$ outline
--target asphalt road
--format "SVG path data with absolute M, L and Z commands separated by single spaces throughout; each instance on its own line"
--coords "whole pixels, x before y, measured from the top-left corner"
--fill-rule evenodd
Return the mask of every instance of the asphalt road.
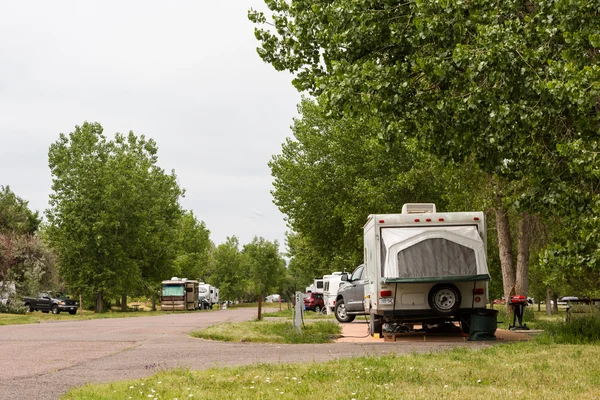
M 457 345 L 450 343 L 337 343 L 317 345 L 299 345 L 228 343 L 191 338 L 188 333 L 220 322 L 249 320 L 256 317 L 256 309 L 243 308 L 206 312 L 195 312 L 148 317 L 101 319 L 82 321 L 60 321 L 48 323 L 25 325 L 0 326 L 0 399 L 56 399 L 73 387 L 95 382 L 106 382 L 146 377 L 156 370 L 187 366 L 192 369 L 204 369 L 216 366 L 268 363 L 318 362 L 344 357 L 390 353 L 424 352 Z

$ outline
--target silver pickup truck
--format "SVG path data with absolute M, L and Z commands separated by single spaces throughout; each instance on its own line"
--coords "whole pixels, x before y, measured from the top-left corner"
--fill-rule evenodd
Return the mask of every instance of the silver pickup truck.
M 340 287 L 336 298 L 334 311 L 336 319 L 342 323 L 348 323 L 353 321 L 357 315 L 365 315 L 363 300 L 364 300 L 364 287 L 366 282 L 365 273 L 365 265 L 363 263 L 355 269 L 349 278 L 346 273 L 342 275 L 342 281 L 346 281 L 346 283 Z

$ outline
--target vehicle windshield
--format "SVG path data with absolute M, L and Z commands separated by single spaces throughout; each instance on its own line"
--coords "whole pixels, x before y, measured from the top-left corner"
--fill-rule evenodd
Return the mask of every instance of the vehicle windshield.
M 163 284 L 162 287 L 162 296 L 184 296 L 184 288 L 183 284 Z
M 55 292 L 51 294 L 51 298 L 52 297 L 65 300 L 70 298 L 69 296 L 62 292 Z

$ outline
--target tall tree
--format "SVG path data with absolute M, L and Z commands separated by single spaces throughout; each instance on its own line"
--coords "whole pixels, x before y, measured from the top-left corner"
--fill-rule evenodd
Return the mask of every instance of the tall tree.
M 249 277 L 249 265 L 244 261 L 244 257 L 239 247 L 239 241 L 236 236 L 226 238 L 226 242 L 217 246 L 212 257 L 212 265 L 210 277 L 210 283 L 219 288 L 220 292 L 220 298 L 228 300 L 236 300 L 242 298 L 248 285 Z
M 117 134 L 114 141 L 107 140 L 99 123 L 85 123 L 68 135 L 61 134 L 58 141 L 50 146 L 49 162 L 53 178 L 53 192 L 50 197 L 51 208 L 47 211 L 49 225 L 47 233 L 53 247 L 57 249 L 61 275 L 72 290 L 96 299 L 96 311 L 103 312 L 103 298 L 137 290 L 154 293 L 161 278 L 168 275 L 173 264 L 174 253 L 171 245 L 180 215 L 178 200 L 182 192 L 177 184 L 174 173 L 166 174 L 157 165 L 157 147 L 155 142 L 130 133 L 127 137 Z
M 406 137 L 414 137 L 430 151 L 444 158 L 460 161 L 471 159 L 487 174 L 490 182 L 498 182 L 498 236 L 507 239 L 509 225 L 503 218 L 509 210 L 532 213 L 551 203 L 561 190 L 566 160 L 558 148 L 579 141 L 594 140 L 599 129 L 600 68 L 598 64 L 600 41 L 599 14 L 597 0 L 538 2 L 511 0 L 455 2 L 334 0 L 317 4 L 307 0 L 270 0 L 265 2 L 272 12 L 271 22 L 263 13 L 251 11 L 249 19 L 268 28 L 256 28 L 256 36 L 261 43 L 258 54 L 278 70 L 287 70 L 295 74 L 294 86 L 314 96 L 333 117 L 350 116 L 365 121 L 376 120 L 385 127 L 384 137 L 402 141 Z M 502 265 L 509 284 L 505 289 L 506 297 L 515 288 L 517 276 L 526 277 L 527 253 L 523 247 L 515 270 L 509 240 L 501 240 Z M 523 214 L 522 232 L 528 232 L 529 219 Z M 526 286 L 520 283 L 517 288 L 524 291 Z
M 274 202 L 287 217 L 288 225 L 293 232 L 288 239 L 291 272 L 308 284 L 314 278 L 335 271 L 351 271 L 363 261 L 362 228 L 368 215 L 375 213 L 397 213 L 405 202 L 435 202 L 440 210 L 459 211 L 484 208 L 489 186 L 479 169 L 450 162 L 445 163 L 418 148 L 413 139 L 402 142 L 386 142 L 379 139 L 384 132 L 379 124 L 360 123 L 360 120 L 346 117 L 338 120 L 327 118 L 327 109 L 312 101 L 304 100 L 299 110 L 303 118 L 294 121 L 293 136 L 282 145 L 282 154 L 273 157 L 270 165 L 274 178 Z
M 244 245 L 243 252 L 245 256 L 249 272 L 249 282 L 252 288 L 258 297 L 258 319 L 262 319 L 262 298 L 270 291 L 277 288 L 281 280 L 285 274 L 285 261 L 279 252 L 279 246 L 277 241 L 270 242 L 261 237 L 254 237 L 253 242 Z
M 183 277 L 187 277 L 191 279 L 201 278 L 206 279 L 210 272 L 209 264 L 210 252 L 212 245 L 209 238 L 210 232 L 203 221 L 198 221 L 192 211 L 185 211 L 180 219 L 176 234 L 175 249 L 177 255 L 175 261 L 175 275 Z

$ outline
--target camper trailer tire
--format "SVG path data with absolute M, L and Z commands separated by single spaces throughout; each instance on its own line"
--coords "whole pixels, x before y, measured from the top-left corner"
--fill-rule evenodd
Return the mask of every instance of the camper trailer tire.
M 348 323 L 352 322 L 355 318 L 355 315 L 350 315 L 347 313 L 343 299 L 339 299 L 336 303 L 335 310 L 335 316 L 337 320 L 341 323 Z
M 429 293 L 428 299 L 429 305 L 434 311 L 443 316 L 449 316 L 455 314 L 459 308 L 462 301 L 460 292 L 455 285 L 448 283 L 444 283 L 442 284 L 437 284 L 432 287 Z

